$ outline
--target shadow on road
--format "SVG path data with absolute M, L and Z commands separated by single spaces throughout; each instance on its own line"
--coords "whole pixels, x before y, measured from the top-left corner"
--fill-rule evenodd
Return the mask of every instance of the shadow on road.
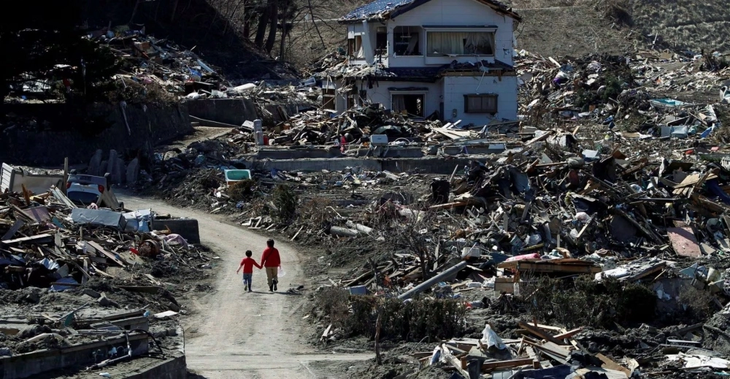
M 187 378 L 185 379 L 207 379 L 206 377 L 196 374 L 192 372 L 188 371 L 187 374 Z

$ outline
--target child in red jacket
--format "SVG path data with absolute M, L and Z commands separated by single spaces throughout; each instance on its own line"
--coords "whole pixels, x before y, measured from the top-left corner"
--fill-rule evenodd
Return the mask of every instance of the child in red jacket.
M 251 249 L 245 252 L 246 257 L 242 260 L 238 269 L 236 272 L 237 274 L 243 267 L 243 283 L 248 292 L 252 292 L 251 286 L 252 282 L 253 266 L 255 266 L 260 269 L 262 268 L 252 257 L 251 259 L 252 253 Z

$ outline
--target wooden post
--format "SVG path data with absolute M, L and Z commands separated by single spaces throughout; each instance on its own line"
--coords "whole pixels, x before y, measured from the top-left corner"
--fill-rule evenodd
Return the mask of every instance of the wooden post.
M 63 194 L 67 194 L 67 187 L 69 171 L 69 158 L 65 156 L 64 161 L 64 166 L 63 171 L 64 169 L 63 176 L 63 181 L 61 190 Z
M 375 357 L 377 366 L 382 364 L 380 352 L 379 340 L 381 332 L 382 326 L 382 306 L 378 305 L 377 317 L 376 321 L 375 344 L 374 346 L 375 350 Z

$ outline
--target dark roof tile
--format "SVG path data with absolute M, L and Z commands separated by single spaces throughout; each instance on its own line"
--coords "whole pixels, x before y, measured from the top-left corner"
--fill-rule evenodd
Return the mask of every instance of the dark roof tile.
M 412 6 L 414 7 L 428 2 L 430 0 L 375 0 L 367 4 L 357 8 L 340 19 L 341 22 L 349 22 L 373 18 L 381 14 L 386 18 L 394 11 L 403 10 L 407 10 Z M 513 12 L 511 8 L 496 0 L 477 0 L 489 6 L 498 12 L 510 15 L 519 21 L 521 19 L 519 15 Z

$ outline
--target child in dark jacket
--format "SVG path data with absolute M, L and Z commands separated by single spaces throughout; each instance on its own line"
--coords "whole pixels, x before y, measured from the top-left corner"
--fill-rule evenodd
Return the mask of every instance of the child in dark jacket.
M 252 281 L 253 267 L 255 266 L 261 270 L 261 266 L 252 258 L 252 251 L 248 249 L 245 253 L 246 257 L 242 260 L 236 273 L 238 273 L 243 267 L 243 283 L 248 292 L 252 292 L 251 285 L 252 285 Z

